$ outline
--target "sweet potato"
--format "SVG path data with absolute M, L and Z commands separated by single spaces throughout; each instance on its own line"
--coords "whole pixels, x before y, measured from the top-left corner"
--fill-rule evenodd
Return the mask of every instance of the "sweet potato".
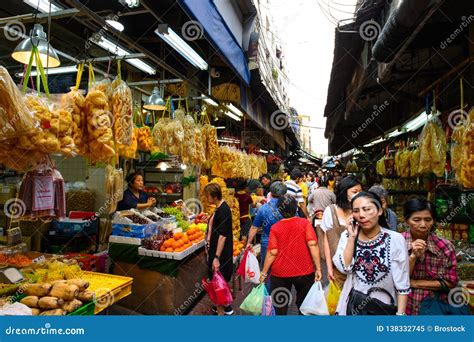
M 61 299 L 56 297 L 46 296 L 48 297 L 43 297 L 39 299 L 38 304 L 41 309 L 55 309 L 59 308 L 64 304 L 64 300 Z
M 51 289 L 51 284 L 45 283 L 43 284 L 27 284 L 22 287 L 24 293 L 29 296 L 34 296 L 43 297 L 48 295 Z
M 66 302 L 63 304 L 62 309 L 69 313 L 73 312 L 81 307 L 83 304 L 82 302 L 76 299 L 74 299 L 74 300 Z
M 40 315 L 41 316 L 58 316 L 65 315 L 66 313 L 64 310 L 60 309 L 53 309 L 55 310 L 50 310 L 42 312 Z
M 79 279 L 69 279 L 71 280 L 67 280 L 67 284 L 74 285 L 76 285 L 79 289 L 80 292 L 85 291 L 89 286 L 89 282 L 85 280 Z
M 77 299 L 83 302 L 89 302 L 93 301 L 95 297 L 95 293 L 91 291 L 86 291 L 88 290 L 81 292 L 80 292 L 77 297 Z
M 39 298 L 36 296 L 27 296 L 20 300 L 20 304 L 21 303 L 31 308 L 38 308 L 39 306 L 38 307 Z
M 51 296 L 60 298 L 64 300 L 68 301 L 72 300 L 76 298 L 79 292 L 79 288 L 75 285 L 63 284 L 64 283 L 59 283 L 52 287 L 50 294 Z

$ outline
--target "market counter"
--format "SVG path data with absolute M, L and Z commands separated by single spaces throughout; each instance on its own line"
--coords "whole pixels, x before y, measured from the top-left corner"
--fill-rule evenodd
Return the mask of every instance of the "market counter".
M 137 246 L 111 243 L 109 247 L 109 256 L 114 260 L 114 274 L 133 278 L 132 295 L 122 300 L 119 305 L 142 314 L 153 315 L 177 315 L 184 314 L 194 303 L 204 291 L 200 286 L 202 278 L 207 277 L 206 256 L 203 248 L 181 261 L 169 260 L 138 255 Z

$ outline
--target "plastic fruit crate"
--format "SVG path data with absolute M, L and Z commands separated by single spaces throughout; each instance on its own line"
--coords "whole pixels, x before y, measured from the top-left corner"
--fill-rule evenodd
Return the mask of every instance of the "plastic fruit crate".
M 117 280 L 118 285 L 110 289 L 109 288 L 109 292 L 103 294 L 96 298 L 96 303 L 94 313 L 97 314 L 118 301 L 132 293 L 132 288 L 133 278 L 102 273 L 84 271 L 83 274 L 93 278 L 94 277 L 106 277 L 112 279 Z
M 179 253 L 171 252 L 166 252 L 151 250 L 146 249 L 142 247 L 139 247 L 138 252 L 139 255 L 146 256 L 161 258 L 166 259 L 178 260 L 182 260 L 193 253 L 201 248 L 205 246 L 205 241 L 203 240 L 198 243 L 193 245 L 185 250 Z

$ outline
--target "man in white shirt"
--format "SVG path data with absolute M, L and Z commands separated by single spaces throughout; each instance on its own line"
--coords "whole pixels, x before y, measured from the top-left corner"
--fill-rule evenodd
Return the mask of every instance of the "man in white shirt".
M 303 176 L 302 172 L 298 169 L 294 169 L 291 173 L 290 180 L 286 181 L 285 184 L 287 188 L 287 194 L 288 194 L 294 197 L 298 203 L 299 207 L 303 213 L 306 218 L 310 218 L 309 217 L 306 205 L 301 187 L 298 184 Z

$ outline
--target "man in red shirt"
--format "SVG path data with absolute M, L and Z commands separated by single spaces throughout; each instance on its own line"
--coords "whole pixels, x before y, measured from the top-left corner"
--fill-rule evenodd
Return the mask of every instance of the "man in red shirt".
M 271 268 L 270 290 L 277 315 L 286 315 L 289 305 L 292 301 L 291 290 L 294 285 L 297 293 L 296 304 L 299 308 L 314 282 L 322 279 L 320 260 L 320 254 L 315 232 L 309 221 L 299 217 L 295 217 L 298 206 L 296 199 L 292 196 L 287 194 L 283 196 L 279 199 L 277 207 L 283 218 L 283 219 L 273 225 L 270 234 L 268 249 L 261 275 L 260 281 L 264 282 L 267 276 L 269 269 Z

